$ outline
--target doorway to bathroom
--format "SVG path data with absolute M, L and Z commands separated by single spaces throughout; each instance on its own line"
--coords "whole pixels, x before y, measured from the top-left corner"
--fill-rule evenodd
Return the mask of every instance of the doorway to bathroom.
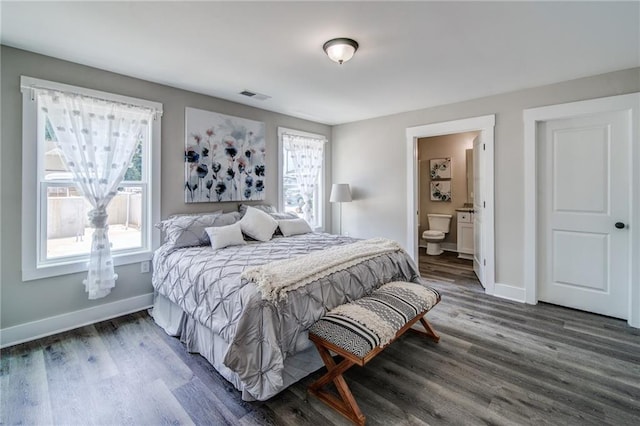
M 475 245 L 473 215 L 474 198 L 473 147 L 479 136 L 480 131 L 467 132 L 417 138 L 418 174 L 418 260 L 422 277 L 474 285 L 478 285 L 479 281 L 474 270 Z
M 414 259 L 425 267 L 441 271 L 446 267 L 451 272 L 466 274 L 472 269 L 488 295 L 494 293 L 495 279 L 494 220 L 494 191 L 493 154 L 495 115 L 485 116 L 407 128 L 407 177 L 408 195 L 407 246 Z M 422 240 L 424 230 L 428 228 L 429 219 L 438 219 L 435 228 L 445 234 Z M 431 244 L 430 252 L 443 252 L 438 256 L 421 259 L 421 253 L 426 251 L 425 244 Z M 451 215 L 451 220 L 447 231 L 446 221 L 437 214 Z M 471 174 L 467 175 L 467 149 L 471 150 L 469 169 Z M 445 143 L 454 143 L 458 148 L 447 147 Z M 473 259 L 470 261 L 459 258 L 459 256 Z M 432 142 L 434 149 L 427 148 Z M 474 190 L 467 193 L 467 187 Z M 420 145 L 427 147 L 421 151 Z
M 420 138 L 417 142 L 418 154 L 418 204 L 419 212 L 418 235 L 422 237 L 427 230 L 434 229 L 433 225 L 438 223 L 430 223 L 428 218 L 441 217 L 436 215 L 442 215 L 442 224 L 451 226 L 444 230 L 444 240 L 438 242 L 442 250 L 459 252 L 461 258 L 472 259 L 473 249 L 473 234 L 467 235 L 466 228 L 462 228 L 463 233 L 458 234 L 458 224 L 467 223 L 472 227 L 472 223 L 467 222 L 472 215 L 462 215 L 458 222 L 458 212 L 469 213 L 473 211 L 473 144 L 475 139 L 479 137 L 479 131 L 468 132 Z M 418 240 L 420 249 L 426 248 L 426 241 L 423 237 Z

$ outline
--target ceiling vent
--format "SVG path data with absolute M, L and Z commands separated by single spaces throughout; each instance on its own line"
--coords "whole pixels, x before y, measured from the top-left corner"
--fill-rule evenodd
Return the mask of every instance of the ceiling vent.
M 239 93 L 239 94 L 254 99 L 263 101 L 270 98 L 272 97 L 270 96 L 254 92 L 248 90 L 244 90 Z

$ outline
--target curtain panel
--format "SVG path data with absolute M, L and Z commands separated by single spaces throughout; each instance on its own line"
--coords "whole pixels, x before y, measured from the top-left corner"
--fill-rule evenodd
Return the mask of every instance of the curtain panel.
M 151 122 L 155 113 L 154 109 L 85 96 L 77 94 L 37 88 L 36 93 L 39 108 L 50 122 L 56 145 L 60 150 L 67 169 L 71 173 L 79 190 L 91 205 L 93 209 L 88 213 L 90 225 L 94 228 L 87 278 L 83 281 L 90 300 L 107 296 L 115 285 L 117 278 L 114 268 L 109 239 L 106 208 L 117 193 L 118 186 L 122 181 L 138 144 L 149 138 Z
M 303 218 L 312 225 L 315 221 L 312 202 L 316 189 L 319 183 L 320 175 L 324 160 L 324 145 L 327 140 L 285 133 L 283 136 L 283 147 L 290 153 L 295 169 L 296 180 L 304 203 L 302 207 Z

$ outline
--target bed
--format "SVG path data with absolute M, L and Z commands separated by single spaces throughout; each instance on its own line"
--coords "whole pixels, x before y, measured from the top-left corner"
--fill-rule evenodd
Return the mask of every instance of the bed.
M 329 310 L 339 305 L 362 297 L 381 285 L 393 281 L 420 282 L 419 274 L 414 263 L 403 250 L 381 255 L 332 273 L 289 292 L 285 299 L 274 301 L 265 300 L 254 282 L 241 278 L 241 274 L 248 268 L 355 242 L 352 238 L 322 233 L 307 233 L 288 237 L 276 236 L 265 242 L 251 241 L 246 244 L 215 249 L 208 245 L 177 247 L 173 244 L 164 244 L 155 252 L 153 264 L 153 285 L 156 293 L 153 314 L 154 319 L 168 334 L 180 337 L 190 352 L 200 353 L 229 381 L 240 391 L 244 400 L 265 400 L 324 365 L 308 338 L 307 330 Z

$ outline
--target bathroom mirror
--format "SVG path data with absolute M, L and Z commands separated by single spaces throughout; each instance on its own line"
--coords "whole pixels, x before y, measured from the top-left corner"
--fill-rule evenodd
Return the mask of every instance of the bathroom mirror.
M 474 183 L 473 168 L 473 149 L 466 149 L 465 153 L 466 157 L 466 176 L 467 190 L 466 203 L 469 205 L 473 205 L 473 187 Z

